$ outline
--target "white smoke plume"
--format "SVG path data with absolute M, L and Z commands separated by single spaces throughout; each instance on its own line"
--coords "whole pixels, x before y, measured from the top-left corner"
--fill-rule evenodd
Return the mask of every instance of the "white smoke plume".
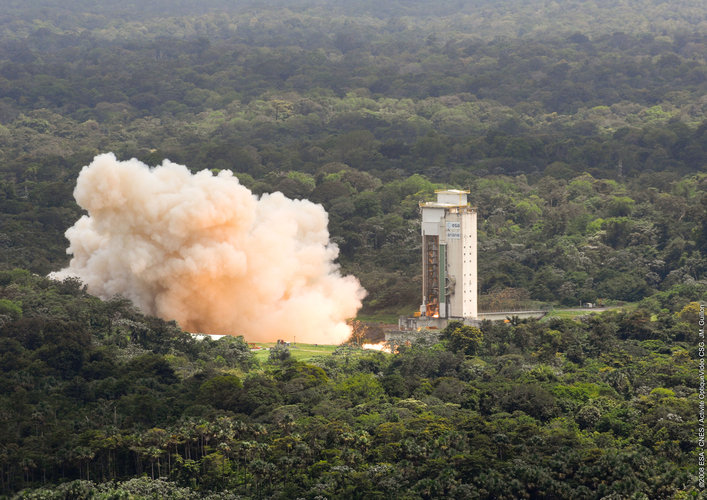
M 290 200 L 279 192 L 257 198 L 227 170 L 214 175 L 207 169 L 192 175 L 185 166 L 166 161 L 152 169 L 137 160 L 120 161 L 111 153 L 97 156 L 79 175 L 73 197 L 88 212 L 65 233 L 71 244 L 66 252 L 73 255 L 69 267 L 53 274 L 53 278 L 78 277 L 86 284 L 89 292 L 102 298 L 109 298 L 118 294 L 129 298 L 146 313 L 177 322 L 187 331 L 219 334 L 242 335 L 249 341 L 295 340 L 310 343 L 339 343 L 347 339 L 351 332 L 345 321 L 356 314 L 366 293 L 354 277 L 341 275 L 335 261 L 339 249 L 330 242 L 327 226 L 328 217 L 322 206 L 306 201 Z

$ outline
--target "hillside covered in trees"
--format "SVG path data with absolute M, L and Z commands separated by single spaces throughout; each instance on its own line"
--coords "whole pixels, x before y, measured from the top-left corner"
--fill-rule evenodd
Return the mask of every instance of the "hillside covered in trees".
M 411 1 L 320 0 L 224 1 L 7 0 L 0 14 L 0 343 L 0 496 L 43 486 L 36 498 L 99 495 L 244 498 L 442 498 L 600 498 L 611 495 L 680 498 L 695 496 L 697 406 L 696 331 L 698 303 L 707 301 L 707 17 L 702 0 L 545 1 L 541 0 Z M 107 151 L 156 166 L 166 158 L 196 171 L 230 169 L 257 195 L 277 191 L 324 205 L 343 272 L 357 276 L 368 291 L 362 313 L 371 317 L 416 311 L 420 298 L 418 202 L 432 199 L 437 188 L 465 188 L 479 211 L 479 268 L 481 309 L 633 303 L 632 308 L 599 316 L 483 325 L 478 332 L 451 327 L 440 344 L 406 346 L 395 356 L 343 348 L 333 356 L 297 362 L 278 350 L 267 363 L 255 362 L 242 338 L 196 342 L 174 323 L 145 316 L 120 297 L 104 302 L 87 295 L 77 281 L 54 282 L 41 277 L 67 265 L 65 231 L 83 214 L 71 195 L 80 169 Z
M 173 324 L 141 315 L 125 300 L 102 301 L 87 295 L 76 281 L 54 282 L 20 270 L 1 272 L 0 379 L 0 495 L 59 482 L 63 485 L 23 491 L 22 498 L 114 498 L 132 494 L 140 498 L 343 498 L 594 498 L 639 495 L 651 498 L 683 498 L 696 491 L 695 480 L 698 381 L 693 358 L 697 304 L 651 319 L 648 309 L 541 322 L 485 323 L 478 329 L 453 323 L 444 331 L 442 343 L 402 346 L 394 356 L 342 346 L 331 355 L 298 362 L 286 349 L 272 349 L 268 362 L 257 363 L 242 338 L 197 341 Z

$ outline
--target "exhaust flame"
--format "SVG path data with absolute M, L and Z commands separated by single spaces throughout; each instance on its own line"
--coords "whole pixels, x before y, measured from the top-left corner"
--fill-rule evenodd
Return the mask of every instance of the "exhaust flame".
M 390 353 L 392 352 L 390 347 L 384 342 L 380 342 L 382 343 L 372 344 L 364 344 L 362 345 L 362 349 L 373 350 Z
M 119 294 L 130 299 L 146 313 L 176 321 L 187 331 L 221 334 L 243 335 L 250 341 L 271 341 L 293 335 L 307 343 L 341 343 L 352 333 L 344 319 L 355 316 L 365 292 L 354 277 L 341 275 L 335 261 L 339 249 L 329 241 L 326 213 L 322 207 L 307 201 L 289 200 L 279 192 L 257 198 L 228 171 L 221 171 L 216 177 L 207 169 L 192 175 L 186 167 L 167 161 L 152 169 L 135 159 L 121 162 L 111 153 L 97 156 L 79 175 L 74 195 L 79 205 L 88 211 L 65 233 L 71 244 L 66 252 L 73 255 L 69 267 L 53 274 L 52 278 L 78 277 L 86 284 L 89 292 L 104 299 Z

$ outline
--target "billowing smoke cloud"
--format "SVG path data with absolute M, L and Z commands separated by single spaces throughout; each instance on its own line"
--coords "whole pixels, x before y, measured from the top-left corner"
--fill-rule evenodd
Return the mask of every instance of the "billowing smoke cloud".
M 227 170 L 214 176 L 208 169 L 192 175 L 186 167 L 167 161 L 152 169 L 135 159 L 121 162 L 112 154 L 102 154 L 80 172 L 74 194 L 76 200 L 88 213 L 65 233 L 71 244 L 66 252 L 73 255 L 69 267 L 53 275 L 57 279 L 73 276 L 80 278 L 92 294 L 105 298 L 119 294 L 130 299 L 145 312 L 178 322 L 183 329 L 194 332 L 240 335 L 251 341 L 273 341 L 278 338 L 313 343 L 340 343 L 351 334 L 345 319 L 355 316 L 365 292 L 355 278 L 341 275 L 334 261 L 338 254 L 338 248 L 329 242 L 326 213 L 322 207 L 307 201 L 290 200 L 278 193 L 256 197 Z

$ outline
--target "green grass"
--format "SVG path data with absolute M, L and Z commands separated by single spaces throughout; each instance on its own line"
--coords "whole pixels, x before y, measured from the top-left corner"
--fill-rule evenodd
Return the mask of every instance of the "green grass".
M 378 313 L 367 315 L 363 314 L 356 317 L 359 320 L 365 322 L 381 323 L 388 324 L 397 324 L 398 322 L 399 315 L 392 313 Z
M 356 319 L 366 322 L 372 322 L 388 324 L 398 324 L 398 320 L 400 316 L 411 316 L 415 313 L 415 308 L 407 307 L 395 308 L 387 309 L 370 314 L 361 314 L 357 315 Z
M 553 318 L 570 319 L 591 314 L 600 314 L 605 311 L 590 308 L 584 309 L 574 308 L 572 309 L 553 309 L 548 312 L 546 316 L 543 317 L 542 321 L 544 321 Z M 634 305 L 630 303 L 626 303 L 622 305 L 610 305 L 606 308 L 612 310 L 617 309 L 626 310 Z
M 299 343 L 295 344 L 291 343 L 289 347 L 291 357 L 299 361 L 306 361 L 314 357 L 319 356 L 331 355 L 338 346 L 336 345 L 308 344 Z M 258 351 L 253 351 L 255 358 L 259 361 L 264 362 L 268 360 L 270 351 L 263 349 Z M 274 343 L 256 343 L 257 346 L 270 348 L 277 344 Z
M 322 356 L 330 356 L 340 346 L 336 345 L 308 344 L 298 343 L 295 345 L 291 343 L 289 347 L 291 358 L 300 361 L 308 361 L 314 358 Z M 268 350 L 264 349 L 253 352 L 256 360 L 264 363 L 268 361 L 270 351 L 269 348 L 273 347 L 276 343 L 256 343 L 257 346 L 268 348 Z M 354 358 L 368 354 L 376 351 L 353 348 L 348 354 Z
M 559 310 L 553 310 L 549 311 L 547 315 L 543 317 L 543 320 L 554 318 L 567 319 L 573 319 L 579 316 L 583 316 L 592 313 L 592 309 L 588 309 L 585 311 Z

